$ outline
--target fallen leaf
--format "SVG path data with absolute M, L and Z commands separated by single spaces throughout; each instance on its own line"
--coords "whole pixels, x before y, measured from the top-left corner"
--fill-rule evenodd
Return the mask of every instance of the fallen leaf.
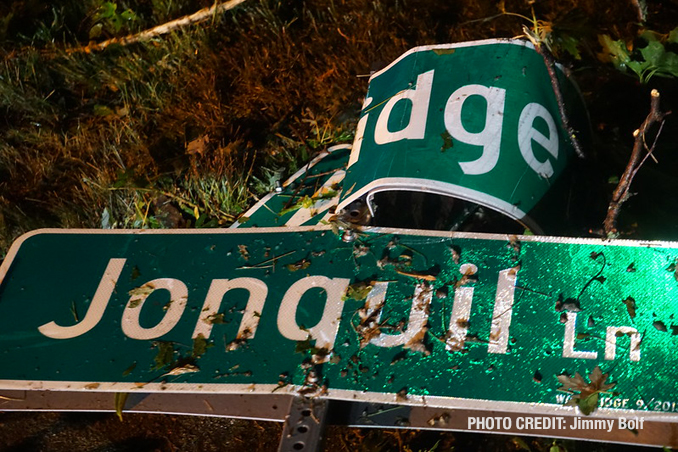
M 169 376 L 183 375 L 183 374 L 199 372 L 201 370 L 197 366 L 190 364 L 186 364 L 186 365 L 174 368 L 168 372 L 162 375 L 162 377 Z
M 300 270 L 303 270 L 307 268 L 311 265 L 311 262 L 305 259 L 302 259 L 301 261 L 294 263 L 285 265 L 288 271 L 292 272 Z
M 209 141 L 209 135 L 203 135 L 189 142 L 186 147 L 186 154 L 193 155 L 197 154 L 201 155 L 205 152 L 207 144 Z
M 114 401 L 115 409 L 117 415 L 121 422 L 123 420 L 122 416 L 122 412 L 129 394 L 127 393 L 117 393 L 116 392 Z
M 141 298 L 144 298 L 151 294 L 156 288 L 151 284 L 147 283 L 141 286 L 130 290 L 128 293 L 131 297 L 135 297 L 135 300 L 130 300 L 130 308 L 137 307 L 139 303 Z M 135 305 L 131 305 L 133 301 L 137 301 Z
M 373 286 L 372 284 L 364 282 L 358 282 L 347 287 L 346 292 L 343 299 L 352 299 L 358 301 L 362 301 L 366 299 Z
M 657 321 L 653 322 L 653 326 L 659 331 L 662 332 L 666 332 L 668 331 L 666 326 L 665 325 L 662 321 Z
M 197 337 L 193 339 L 193 346 L 192 355 L 194 358 L 198 358 L 205 353 L 207 348 L 213 344 L 208 343 L 207 339 L 202 335 L 204 334 L 199 334 Z
M 248 260 L 250 256 L 246 245 L 238 245 L 238 250 L 242 258 L 246 261 Z
M 157 342 L 156 345 L 158 349 L 158 353 L 154 359 L 155 365 L 151 370 L 158 370 L 172 363 L 173 359 L 174 351 L 173 344 L 170 342 Z
M 634 319 L 636 315 L 636 306 L 635 299 L 632 297 L 627 297 L 623 302 L 626 306 L 629 315 L 631 319 Z
M 574 377 L 566 375 L 560 375 L 556 377 L 562 386 L 558 389 L 572 394 L 572 396 L 565 406 L 578 406 L 583 415 L 587 415 L 596 410 L 600 393 L 604 393 L 615 386 L 615 383 L 605 383 L 609 374 L 603 374 L 599 366 L 596 366 L 590 374 L 588 383 L 577 371 Z

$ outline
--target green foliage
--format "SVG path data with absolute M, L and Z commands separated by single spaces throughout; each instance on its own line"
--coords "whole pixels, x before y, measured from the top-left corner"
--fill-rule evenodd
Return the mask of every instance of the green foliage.
M 205 353 L 207 349 L 212 346 L 201 333 L 199 336 L 193 339 L 192 357 L 197 359 Z
M 668 35 L 661 35 L 655 32 L 648 30 L 643 31 L 639 36 L 640 45 L 628 44 L 621 40 L 614 40 L 608 35 L 599 35 L 599 42 L 604 50 L 598 56 L 601 61 L 611 63 L 619 70 L 625 73 L 629 70 L 637 76 L 641 83 L 647 83 L 653 76 L 668 77 L 678 77 L 678 54 L 666 48 L 668 44 L 678 44 L 678 28 L 674 28 Z
M 156 355 L 154 359 L 154 365 L 152 370 L 159 370 L 173 363 L 174 359 L 174 347 L 172 342 L 159 341 L 155 345 L 158 350 Z
M 130 9 L 118 12 L 118 4 L 113 2 L 106 1 L 101 3 L 94 15 L 94 23 L 90 29 L 89 34 L 89 39 L 95 39 L 99 37 L 104 33 L 115 36 L 123 32 L 128 33 L 132 31 L 134 26 L 139 20 L 135 12 Z

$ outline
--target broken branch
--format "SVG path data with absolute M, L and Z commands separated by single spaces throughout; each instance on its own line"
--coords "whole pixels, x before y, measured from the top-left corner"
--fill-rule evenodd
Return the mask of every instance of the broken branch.
M 544 45 L 535 40 L 531 39 L 538 53 L 543 57 L 551 82 L 553 90 L 555 95 L 561 118 L 561 122 L 569 137 L 572 145 L 576 153 L 579 158 L 584 158 L 585 155 L 576 134 L 574 128 L 570 125 L 566 110 L 565 103 L 556 72 L 556 65 L 555 60 L 549 49 Z M 529 31 L 525 30 L 529 39 L 530 35 Z
M 649 114 L 639 128 L 633 132 L 634 140 L 634 144 L 632 152 L 627 165 L 612 196 L 604 223 L 604 232 L 609 239 L 617 234 L 616 222 L 622 205 L 628 198 L 629 194 L 630 186 L 638 170 L 647 158 L 641 159 L 641 154 L 643 149 L 647 150 L 649 156 L 653 152 L 659 135 L 662 129 L 664 119 L 670 112 L 661 113 L 660 108 L 660 93 L 654 88 L 651 93 L 651 106 Z M 651 127 L 658 122 L 662 122 L 660 128 L 655 137 L 652 147 L 648 149 L 645 143 L 645 137 Z
M 194 13 L 138 33 L 120 38 L 114 38 L 98 43 L 92 43 L 87 46 L 72 50 L 72 52 L 81 52 L 100 51 L 112 44 L 126 45 L 151 39 L 155 37 L 169 33 L 182 27 L 206 20 L 216 15 L 229 10 L 241 4 L 247 0 L 231 0 L 221 4 L 216 3 L 211 7 L 202 9 Z

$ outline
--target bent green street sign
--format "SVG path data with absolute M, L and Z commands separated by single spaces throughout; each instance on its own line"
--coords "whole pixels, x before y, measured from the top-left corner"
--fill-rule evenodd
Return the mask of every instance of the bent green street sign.
M 279 185 L 278 191 L 274 191 L 260 200 L 234 223 L 231 228 L 269 227 L 288 226 L 296 227 L 301 226 L 311 226 L 323 221 L 328 221 L 332 215 L 330 208 L 336 206 L 339 199 L 351 145 L 335 145 L 321 152 L 283 183 Z
M 15 242 L 0 270 L 0 389 L 31 389 L 132 392 L 291 393 L 341 399 L 552 414 L 569 412 L 562 406 L 585 392 L 586 384 L 577 384 L 576 373 L 595 376 L 598 367 L 608 378 L 598 382 L 597 413 L 612 415 L 628 413 L 673 420 L 678 410 L 675 349 L 678 345 L 678 243 L 668 243 L 552 238 L 375 229 L 361 234 L 355 243 L 344 243 L 328 228 L 279 228 L 211 231 L 36 231 Z
M 339 207 L 343 208 L 357 199 L 367 195 L 369 201 L 377 192 L 400 190 L 429 192 L 470 201 L 500 212 L 539 232 L 539 228 L 529 217 L 529 213 L 560 175 L 574 151 L 567 132 L 563 127 L 551 80 L 542 57 L 529 42 L 518 40 L 489 40 L 472 42 L 426 46 L 411 49 L 384 69 L 372 75 L 358 125 Z M 587 124 L 587 115 L 577 89 L 558 67 L 558 77 L 570 118 L 576 123 Z

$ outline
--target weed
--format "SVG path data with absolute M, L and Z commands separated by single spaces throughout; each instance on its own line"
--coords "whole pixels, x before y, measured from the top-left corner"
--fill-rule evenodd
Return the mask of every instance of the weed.
M 678 44 L 678 28 L 674 28 L 671 32 L 665 35 L 649 30 L 645 30 L 640 33 L 637 45 L 632 42 L 625 42 L 621 40 L 613 40 L 608 34 L 599 35 L 599 42 L 603 50 L 598 56 L 601 61 L 611 63 L 620 71 L 625 72 L 629 69 L 645 85 L 653 76 L 664 77 L 678 77 L 678 54 L 670 50 L 668 46 Z

